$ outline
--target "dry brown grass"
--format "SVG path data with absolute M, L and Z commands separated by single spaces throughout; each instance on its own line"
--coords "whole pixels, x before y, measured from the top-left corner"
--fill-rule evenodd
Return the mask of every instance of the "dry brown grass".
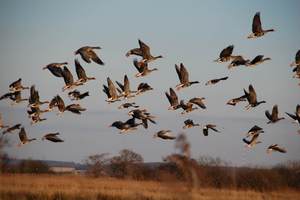
M 61 175 L 63 176 L 54 175 L 2 174 L 0 177 L 0 200 L 10 200 L 14 199 L 23 200 L 27 199 L 60 200 L 64 200 L 75 199 L 79 200 L 87 199 L 96 200 L 105 199 L 109 200 L 142 199 L 174 200 L 185 199 L 199 199 L 210 200 L 217 199 L 222 200 L 229 199 L 248 200 L 257 199 L 255 200 L 266 199 L 276 200 L 283 199 L 299 199 L 300 193 L 299 191 L 287 190 L 268 192 L 263 193 L 249 190 L 239 191 L 232 189 L 222 189 L 222 190 L 206 188 L 202 188 L 190 190 L 181 183 L 163 183 L 152 181 L 144 181 L 122 180 L 107 178 L 89 178 L 84 176 L 68 175 Z

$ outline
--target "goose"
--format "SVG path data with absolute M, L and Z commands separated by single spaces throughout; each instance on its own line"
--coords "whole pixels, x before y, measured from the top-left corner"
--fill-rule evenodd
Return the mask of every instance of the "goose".
M 22 80 L 20 77 L 19 79 L 15 81 L 9 85 L 9 91 L 13 92 L 17 92 L 22 90 L 29 89 L 29 87 L 24 87 L 21 82 Z
M 261 143 L 261 141 L 257 141 L 259 136 L 259 133 L 255 133 L 252 137 L 251 140 L 247 140 L 246 138 L 243 138 L 243 142 L 246 143 L 246 147 L 251 148 L 256 146 L 254 145 Z
M 42 138 L 42 140 L 46 140 L 45 139 L 50 141 L 53 142 L 57 143 L 58 142 L 63 142 L 65 141 L 58 137 L 59 133 L 58 132 L 56 133 L 51 133 L 45 134 Z
M 287 152 L 286 149 L 281 147 L 277 144 L 273 144 L 271 145 L 267 148 L 267 152 L 269 155 L 272 151 L 276 151 L 282 153 L 286 153 Z
M 139 106 L 135 104 L 137 103 L 133 102 L 130 102 L 132 103 L 126 102 L 128 103 L 124 103 L 119 106 L 118 109 L 128 108 L 133 107 L 134 108 L 138 108 Z
M 54 76 L 59 77 L 63 77 L 62 67 L 61 69 L 61 67 L 65 66 L 69 63 L 65 62 L 61 62 L 63 63 L 51 63 L 47 65 L 44 68 L 43 66 L 43 70 L 48 69 Z
M 22 146 L 23 145 L 31 142 L 32 141 L 36 140 L 36 138 L 32 138 L 30 139 L 28 138 L 26 133 L 24 127 L 22 127 L 19 133 L 20 144 L 19 142 L 18 147 Z
M 258 133 L 258 134 L 263 133 L 264 133 L 263 129 L 260 127 L 256 125 L 254 125 L 246 134 L 246 138 L 247 138 L 254 135 Z
M 47 110 L 47 111 L 51 111 L 54 107 L 57 107 L 59 111 L 58 115 L 59 114 L 61 114 L 66 110 L 76 114 L 81 114 L 81 111 L 85 111 L 86 109 L 81 107 L 80 104 L 71 104 L 67 106 L 65 106 L 65 104 L 62 98 L 58 95 L 51 100 L 51 101 Z
M 235 106 L 236 104 L 242 101 L 246 101 L 246 95 L 242 95 L 242 96 L 235 98 L 229 100 L 226 104 L 229 105 Z
M 32 125 L 39 122 L 47 120 L 46 118 L 41 118 L 40 115 L 33 115 L 32 117 L 31 115 L 31 120 L 30 124 Z
M 180 103 L 180 108 L 181 108 L 185 111 L 181 112 L 181 114 L 185 114 L 193 111 L 199 108 L 195 107 L 193 107 L 193 103 L 190 102 L 184 103 L 184 100 L 181 100 Z
M 2 115 L 0 112 L 0 129 L 6 128 L 10 127 L 8 125 L 4 125 L 3 122 Z
M 159 58 L 163 58 L 164 57 L 160 55 L 158 56 L 152 56 L 150 51 L 150 47 L 139 39 L 138 41 L 139 43 L 140 48 L 139 46 L 139 48 L 135 48 L 130 50 L 126 53 L 126 56 L 129 57 L 130 55 L 134 55 L 141 56 L 143 58 L 142 62 L 144 62 L 148 63 L 155 60 Z
M 206 124 L 205 126 L 204 124 L 202 131 L 203 131 L 203 135 L 206 136 L 208 136 L 208 133 L 209 129 L 210 129 L 216 132 L 221 132 L 216 129 L 216 125 L 212 124 Z
M 20 129 L 21 125 L 22 124 L 16 124 L 14 125 L 9 127 L 1 133 L 3 134 L 3 135 L 7 133 L 11 133 L 11 132 L 16 130 L 19 129 Z
M 193 121 L 194 120 L 188 119 L 184 121 L 185 126 L 184 124 L 183 129 L 190 128 L 197 126 L 201 126 L 197 123 L 196 125 Z
M 247 92 L 244 88 L 244 92 L 247 100 L 249 104 L 245 107 L 247 110 L 251 108 L 249 107 L 255 107 L 263 103 L 266 103 L 266 101 L 257 101 L 257 98 L 256 93 L 252 85 L 250 83 L 249 88 L 249 92 Z
M 299 49 L 296 54 L 295 57 L 295 61 L 290 64 L 291 67 L 297 66 L 295 67 L 300 66 L 300 49 Z
M 268 60 L 271 60 L 271 58 L 267 57 L 268 58 L 264 58 L 264 55 L 259 55 L 257 56 L 251 61 L 247 63 L 246 62 L 246 67 L 253 67 L 264 62 Z
M 156 124 L 156 122 L 152 119 L 156 117 L 153 116 L 144 109 L 143 110 L 137 109 L 133 109 L 135 110 L 132 110 L 127 114 L 135 118 L 142 120 L 144 128 L 148 129 L 148 119 L 151 123 Z
M 77 90 L 74 90 L 70 92 L 69 91 L 68 96 L 69 96 L 71 100 L 80 100 L 88 96 L 89 96 L 89 92 L 88 91 L 83 93 L 79 93 L 81 92 Z
M 85 62 L 90 63 L 91 63 L 91 60 L 100 65 L 104 65 L 104 63 L 97 55 L 94 50 L 95 49 L 101 49 L 101 47 L 93 47 L 89 46 L 86 46 L 82 47 L 75 51 L 74 55 L 80 54 L 81 57 Z
M 213 85 L 223 80 L 227 80 L 228 78 L 228 76 L 224 77 L 215 79 L 212 79 L 206 82 L 205 85 Z
M 64 67 L 62 72 L 65 84 L 65 85 L 62 89 L 62 91 L 69 90 L 67 89 L 72 89 L 77 86 L 82 85 L 84 84 L 80 82 L 74 82 L 73 76 L 72 74 L 66 66 Z
M 132 93 L 136 93 L 135 92 L 130 90 L 130 83 L 128 78 L 127 75 L 124 75 L 124 84 L 119 83 L 121 82 L 116 81 L 117 84 L 121 90 L 121 91 L 118 92 L 126 99 L 130 98 L 135 96 L 136 95 L 131 95 Z
M 300 126 L 300 106 L 299 103 L 296 107 L 296 111 L 295 114 L 291 114 L 286 112 L 287 115 L 294 120 L 295 120 L 295 123 L 298 123 Z
M 111 124 L 110 127 L 114 127 L 121 130 L 120 134 L 121 133 L 123 133 L 135 130 L 137 130 L 137 127 L 140 125 L 142 125 L 142 123 L 135 123 L 135 118 L 133 117 L 131 118 L 125 122 L 120 121 L 116 121 Z
M 175 63 L 175 68 L 180 81 L 180 84 L 176 85 L 176 90 L 180 90 L 182 88 L 188 87 L 194 84 L 196 84 L 200 82 L 198 81 L 189 81 L 189 74 L 187 70 L 183 64 L 184 63 L 180 63 L 180 69 L 179 66 L 176 64 Z
M 146 62 L 140 62 L 136 59 L 134 59 L 133 63 L 136 69 L 137 69 L 139 73 L 135 74 L 135 77 L 143 77 L 149 74 L 154 71 L 155 71 L 159 70 L 157 68 L 149 69 L 148 67 L 148 63 Z
M 219 55 L 219 58 L 213 61 L 218 62 L 226 62 L 231 61 L 229 60 L 233 57 L 231 57 L 234 47 L 234 45 L 231 45 L 223 49 Z
M 108 99 L 107 98 L 106 102 L 111 103 L 115 102 L 116 101 L 120 101 L 120 99 L 118 99 L 122 96 L 118 95 L 116 88 L 113 83 L 109 77 L 107 77 L 107 86 L 105 85 L 103 85 L 103 92 L 107 95 Z
M 268 124 L 271 123 L 275 123 L 283 119 L 285 119 L 284 117 L 280 117 L 279 119 L 278 114 L 278 106 L 276 105 L 274 105 L 272 109 L 272 114 L 270 114 L 270 113 L 267 109 L 265 112 L 266 117 L 270 120 L 266 123 Z
M 167 92 L 165 92 L 165 94 L 170 104 L 169 108 L 167 109 L 170 110 L 178 110 L 176 109 L 180 108 L 180 103 L 179 105 L 178 97 L 175 91 L 171 88 L 169 88 L 169 93 Z
M 137 95 L 141 94 L 147 91 L 153 90 L 153 89 L 149 84 L 145 83 L 140 83 L 137 88 L 136 96 Z
M 88 77 L 86 74 L 84 69 L 81 65 L 77 59 L 75 59 L 75 65 L 76 73 L 78 78 L 78 82 L 80 83 L 84 83 L 88 81 L 89 80 L 94 80 L 97 78 L 93 77 Z
M 37 107 L 43 104 L 48 103 L 49 105 L 49 101 L 40 101 L 39 92 L 35 89 L 35 85 L 32 85 L 30 89 L 30 96 L 28 100 L 29 102 L 28 107 Z
M 252 33 L 247 37 L 248 39 L 261 37 L 262 36 L 269 32 L 274 32 L 274 29 L 263 30 L 262 27 L 260 17 L 260 12 L 257 12 L 253 18 L 252 29 Z
M 153 135 L 154 138 L 158 137 L 164 140 L 172 140 L 176 139 L 176 136 L 173 136 L 171 132 L 171 130 L 161 130 L 159 131 Z
M 235 56 L 232 61 L 228 66 L 228 69 L 232 69 L 231 68 L 243 65 L 247 66 L 246 65 L 251 61 L 247 59 L 247 60 L 242 57 L 244 56 Z

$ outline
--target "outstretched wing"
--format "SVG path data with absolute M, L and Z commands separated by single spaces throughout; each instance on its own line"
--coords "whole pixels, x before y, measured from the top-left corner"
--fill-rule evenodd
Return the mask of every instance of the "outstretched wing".
M 87 77 L 84 69 L 81 65 L 77 59 L 75 59 L 75 66 L 76 72 L 78 79 L 87 79 Z
M 188 83 L 189 81 L 189 75 L 187 70 L 183 64 L 182 62 L 180 65 L 180 66 L 181 81 L 183 81 L 180 83 Z
M 234 45 L 231 45 L 222 50 L 219 56 L 220 58 L 227 57 L 231 56 L 232 53 L 234 48 Z
M 253 33 L 262 32 L 262 29 L 260 17 L 260 12 L 257 12 L 254 17 L 253 20 L 252 27 L 252 31 Z

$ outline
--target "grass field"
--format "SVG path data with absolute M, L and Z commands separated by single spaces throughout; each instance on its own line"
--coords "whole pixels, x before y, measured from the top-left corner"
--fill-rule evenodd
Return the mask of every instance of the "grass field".
M 259 192 L 246 190 L 244 191 L 237 191 L 233 189 L 223 189 L 199 188 L 191 190 L 186 187 L 181 183 L 163 183 L 151 181 L 144 181 L 122 180 L 107 178 L 89 178 L 84 176 L 68 175 L 64 175 L 60 176 L 56 175 L 31 175 L 9 174 L 0 175 L 0 200 L 36 200 L 40 199 L 45 200 L 81 200 L 85 199 L 98 200 L 122 200 L 129 199 L 133 200 L 142 199 L 174 200 L 191 199 L 217 199 L 221 200 L 225 199 L 252 200 L 269 199 L 273 200 L 282 199 L 286 200 L 290 199 L 293 200 L 300 199 L 300 191 L 287 190 L 267 192 Z

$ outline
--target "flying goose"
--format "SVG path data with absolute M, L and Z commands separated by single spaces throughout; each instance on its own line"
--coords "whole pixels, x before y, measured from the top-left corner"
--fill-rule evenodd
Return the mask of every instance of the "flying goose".
M 140 83 L 137 88 L 136 96 L 137 95 L 138 95 L 150 90 L 154 90 L 153 89 L 149 84 L 145 83 Z
M 11 126 L 7 128 L 7 129 L 2 132 L 3 135 L 7 133 L 11 133 L 13 131 L 17 129 L 20 129 L 21 124 L 18 124 Z
M 184 121 L 185 126 L 184 124 L 183 129 L 190 128 L 197 126 L 201 126 L 197 123 L 196 125 L 193 121 L 194 120 L 188 119 Z
M 70 92 L 69 91 L 68 96 L 69 96 L 71 100 L 80 100 L 88 96 L 89 96 L 89 92 L 88 91 L 83 93 L 79 93 L 81 92 L 77 90 L 74 90 Z
M 42 140 L 46 140 L 45 139 L 50 141 L 53 142 L 57 143 L 58 142 L 63 142 L 65 141 L 58 137 L 59 133 L 58 132 L 56 133 L 51 133 L 45 134 L 42 138 Z
M 84 84 L 80 82 L 75 82 L 73 78 L 73 75 L 72 74 L 66 66 L 65 65 L 62 71 L 63 76 L 65 84 L 65 85 L 62 89 L 62 91 L 69 90 L 67 89 L 72 89 L 77 86 L 82 85 Z
M 0 129 L 7 128 L 10 126 L 4 125 L 3 124 L 2 114 L 0 112 Z
M 252 32 L 248 37 L 248 39 L 253 38 L 257 38 L 262 36 L 269 32 L 273 32 L 275 30 L 273 29 L 263 30 L 262 27 L 260 17 L 260 12 L 257 12 L 254 17 L 253 19 L 252 28 Z
M 31 120 L 30 124 L 32 125 L 39 122 L 46 120 L 48 119 L 44 118 L 41 118 L 40 115 L 33 115 L 32 117 L 31 115 Z
M 108 99 L 106 100 L 108 103 L 112 103 L 116 101 L 120 101 L 120 99 L 118 99 L 122 96 L 118 95 L 116 88 L 113 83 L 109 77 L 107 77 L 107 86 L 103 84 L 103 92 L 107 95 Z
M 95 80 L 95 77 L 88 77 L 86 74 L 84 69 L 81 65 L 77 59 L 75 59 L 75 65 L 76 73 L 78 78 L 78 82 L 80 83 L 84 83 L 88 81 L 89 80 Z
M 256 125 L 254 125 L 246 134 L 246 138 L 251 137 L 249 136 L 253 136 L 258 133 L 258 134 L 263 133 L 264 133 L 263 129 L 260 127 Z
M 30 96 L 28 100 L 29 102 L 28 107 L 37 107 L 43 104 L 48 103 L 50 102 L 48 101 L 40 101 L 39 92 L 35 89 L 35 85 L 32 85 L 30 89 Z
M 266 103 L 266 101 L 257 101 L 257 98 L 256 93 L 252 85 L 250 83 L 249 88 L 249 92 L 247 92 L 244 88 L 244 92 L 247 100 L 249 104 L 245 107 L 247 110 L 251 108 L 249 107 L 255 107 L 261 104 L 262 103 Z
M 271 58 L 267 57 L 268 58 L 264 58 L 264 55 L 259 55 L 257 56 L 251 61 L 247 63 L 246 64 L 247 67 L 253 67 L 264 62 L 268 60 L 271 60 Z
M 265 112 L 266 117 L 270 120 L 266 123 L 268 124 L 271 123 L 275 123 L 283 119 L 285 119 L 284 117 L 280 117 L 279 119 L 278 114 L 278 106 L 276 105 L 274 105 L 272 109 L 272 114 L 270 114 L 270 113 L 267 109 Z
M 134 108 L 138 108 L 139 106 L 135 104 L 137 103 L 133 102 L 130 102 L 132 103 L 126 102 L 128 103 L 124 103 L 119 106 L 118 109 L 128 108 L 133 107 Z
M 243 65 L 247 66 L 246 65 L 251 61 L 247 59 L 247 60 L 242 57 L 244 56 L 235 56 L 231 62 L 228 66 L 228 69 L 232 69 L 231 68 Z
M 296 107 L 296 111 L 295 114 L 291 114 L 286 112 L 286 114 L 294 120 L 295 120 L 295 123 L 298 123 L 300 126 L 300 106 L 299 103 Z
M 178 97 L 175 91 L 171 88 L 169 88 L 169 93 L 167 92 L 165 92 L 166 97 L 167 97 L 170 104 L 169 108 L 167 109 L 170 110 L 178 110 L 176 109 L 180 108 L 180 103 L 179 105 Z
M 142 120 L 144 128 L 148 128 L 148 120 L 154 124 L 156 124 L 156 122 L 152 119 L 156 117 L 153 116 L 144 109 L 143 110 L 137 109 L 133 109 L 135 110 L 132 110 L 127 114 L 130 115 L 135 118 Z
M 277 144 L 273 144 L 271 145 L 267 148 L 267 152 L 269 155 L 272 151 L 276 151 L 282 153 L 286 153 L 287 152 L 286 149 L 281 147 Z
M 181 100 L 180 103 L 180 108 L 181 108 L 185 111 L 181 112 L 181 114 L 185 114 L 193 111 L 199 108 L 197 107 L 193 107 L 193 103 L 189 102 L 189 101 L 186 103 L 184 103 L 184 100 Z
M 29 87 L 24 87 L 21 82 L 22 80 L 20 77 L 19 79 L 15 81 L 9 85 L 9 91 L 13 92 L 17 92 L 22 90 L 29 89 Z
M 41 114 L 45 112 L 47 112 L 47 110 L 41 110 L 39 107 L 39 106 L 35 107 L 30 107 L 30 110 L 27 110 L 28 116 L 29 118 L 35 116 L 35 117 L 40 115 Z
M 130 90 L 130 83 L 128 78 L 127 75 L 124 75 L 124 84 L 119 83 L 121 82 L 116 81 L 117 84 L 121 90 L 121 91 L 118 92 L 123 96 L 123 97 L 127 99 L 128 98 L 130 98 L 136 96 L 131 94 L 136 92 Z
M 223 49 L 219 55 L 219 58 L 213 61 L 218 62 L 226 62 L 231 61 L 229 60 L 233 57 L 231 57 L 234 47 L 234 45 L 231 45 Z
M 51 101 L 47 110 L 47 111 L 51 111 L 54 107 L 57 107 L 59 111 L 59 114 L 64 113 L 62 112 L 66 111 L 66 110 L 76 114 L 81 114 L 81 111 L 85 111 L 86 109 L 81 107 L 79 104 L 71 104 L 67 106 L 65 106 L 65 104 L 62 98 L 58 95 L 51 100 Z
M 242 101 L 246 101 L 246 95 L 242 95 L 242 96 L 235 98 L 229 100 L 226 104 L 229 105 L 235 106 L 236 104 Z
M 101 47 L 93 47 L 89 46 L 86 46 L 82 47 L 75 51 L 75 55 L 80 54 L 81 57 L 85 62 L 90 63 L 91 63 L 91 60 L 100 65 L 104 65 L 104 63 L 97 55 L 94 50 L 95 49 L 101 49 Z
M 24 127 L 22 127 L 19 133 L 19 138 L 21 142 L 18 144 L 18 148 L 19 147 L 32 141 L 36 140 L 36 138 L 32 138 L 30 139 L 28 138 L 26 133 Z
M 295 67 L 300 66 L 300 49 L 299 49 L 296 54 L 295 57 L 295 61 L 290 64 L 291 67 L 295 66 L 297 66 Z
M 157 68 L 149 69 L 148 67 L 148 63 L 146 62 L 140 62 L 136 59 L 134 59 L 133 63 L 135 67 L 138 71 L 140 73 L 135 74 L 135 77 L 143 77 L 149 74 L 154 71 L 158 70 Z
M 142 123 L 137 123 L 135 122 L 135 118 L 133 117 L 129 119 L 126 122 L 118 121 L 113 122 L 110 126 L 110 127 L 114 127 L 121 130 L 120 134 L 121 133 L 123 133 L 131 131 L 136 130 L 139 125 L 142 125 Z
M 82 111 L 86 111 L 86 108 L 83 108 L 79 105 L 81 104 L 71 104 L 69 105 L 64 109 L 67 110 L 73 113 L 77 114 L 81 114 Z
M 143 56 L 141 57 L 143 58 L 142 62 L 144 62 L 148 63 L 155 60 L 159 58 L 164 58 L 161 55 L 157 56 L 152 56 L 150 51 L 150 47 L 143 42 L 139 39 L 138 41 L 139 43 L 140 48 L 139 46 L 139 48 L 135 48 L 128 51 L 126 54 L 127 57 L 131 55 Z
M 180 63 L 180 69 L 179 67 L 176 63 L 175 66 L 175 68 L 180 81 L 180 84 L 176 85 L 176 90 L 180 90 L 182 88 L 188 87 L 192 85 L 193 84 L 199 83 L 199 81 L 189 81 L 189 74 L 187 70 L 183 64 L 184 63 Z
M 208 133 L 209 129 L 210 129 L 216 132 L 220 132 L 216 129 L 216 125 L 212 124 L 206 124 L 205 126 L 204 124 L 202 131 L 203 131 L 203 135 L 206 136 L 208 136 Z
M 205 85 L 213 85 L 219 82 L 220 81 L 229 79 L 228 78 L 228 76 L 224 77 L 215 79 L 212 79 L 206 82 Z
M 153 135 L 154 138 L 158 137 L 165 140 L 172 140 L 176 139 L 176 136 L 173 136 L 171 132 L 171 130 L 161 130 L 159 131 Z
M 247 140 L 246 138 L 243 138 L 243 142 L 246 143 L 246 147 L 251 148 L 256 146 L 254 145 L 261 143 L 261 141 L 257 141 L 259 136 L 259 133 L 255 133 L 252 137 L 251 140 Z
M 69 63 L 65 62 L 61 62 L 63 63 L 51 63 L 44 67 L 43 66 L 43 70 L 48 69 L 54 76 L 59 77 L 63 77 L 62 67 L 61 69 L 61 67 L 65 66 Z

